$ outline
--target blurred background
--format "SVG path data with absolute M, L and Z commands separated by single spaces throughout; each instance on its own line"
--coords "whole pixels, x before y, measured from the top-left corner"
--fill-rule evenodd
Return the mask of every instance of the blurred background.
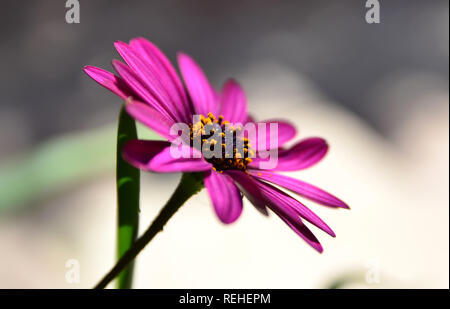
M 315 167 L 292 175 L 323 188 L 345 200 L 351 207 L 350 211 L 329 209 L 307 202 L 337 233 L 335 240 L 314 229 L 325 249 L 322 255 L 312 250 L 275 216 L 263 217 L 247 202 L 242 217 L 234 224 L 225 227 L 216 218 L 205 191 L 194 197 L 182 208 L 137 260 L 135 282 L 136 288 L 325 288 L 329 287 L 394 288 L 449 288 L 449 1 L 381 1 L 381 23 L 367 24 L 365 1 L 145 1 L 80 0 L 80 24 L 66 24 L 65 1 L 42 0 L 24 1 L 3 0 L 0 16 L 0 68 L 0 184 L 0 288 L 90 288 L 114 264 L 116 207 L 114 162 L 116 123 L 122 101 L 90 80 L 81 70 L 87 64 L 111 69 L 110 61 L 118 56 L 112 42 L 143 36 L 154 42 L 174 61 L 177 50 L 187 52 L 198 61 L 214 85 L 219 88 L 226 78 L 233 77 L 242 83 L 247 93 L 250 109 L 256 118 L 283 117 L 296 124 L 302 137 L 323 136 L 332 147 L 325 160 Z M 175 188 L 180 174 L 160 175 L 142 173 L 141 231 L 147 227 Z M 80 282 L 66 282 L 66 262 L 72 259 L 79 261 Z M 141 127 L 138 135 L 152 137 L 152 133 Z

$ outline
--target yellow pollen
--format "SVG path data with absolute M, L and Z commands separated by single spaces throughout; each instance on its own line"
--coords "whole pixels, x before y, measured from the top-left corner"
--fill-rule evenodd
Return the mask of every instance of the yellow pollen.
M 213 170 L 221 173 L 225 170 L 237 170 L 246 171 L 248 166 L 252 161 L 249 157 L 253 152 L 250 146 L 249 140 L 240 134 L 243 128 L 230 126 L 228 121 L 226 121 L 222 115 L 215 117 L 212 113 L 208 113 L 206 118 L 204 115 L 200 115 L 200 120 L 190 126 L 190 139 L 193 141 L 199 139 L 202 143 L 196 146 L 203 150 L 203 146 L 209 147 L 214 146 L 214 152 L 212 158 L 205 158 L 212 166 Z M 237 149 L 239 144 L 242 147 L 239 152 Z M 219 157 L 216 151 L 219 151 L 221 155 Z M 227 138 L 226 144 L 225 142 L 225 138 Z M 219 149 L 216 148 L 220 145 Z

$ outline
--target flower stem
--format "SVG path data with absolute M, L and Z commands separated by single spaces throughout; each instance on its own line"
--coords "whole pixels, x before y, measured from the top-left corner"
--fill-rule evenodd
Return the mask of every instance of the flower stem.
M 125 252 L 115 265 L 94 288 L 97 289 L 103 289 L 131 263 L 136 257 L 153 238 L 158 233 L 163 230 L 164 226 L 173 215 L 189 198 L 200 191 L 203 187 L 202 174 L 194 173 L 184 173 L 178 186 L 169 200 L 149 227 L 142 236 L 137 239 L 129 250 Z
M 137 132 L 135 122 L 133 118 L 129 116 L 123 107 L 119 116 L 117 139 L 116 168 L 117 207 L 117 223 L 118 227 L 117 232 L 117 257 L 118 259 L 129 249 L 137 238 L 139 222 L 139 207 L 140 185 L 140 171 L 126 162 L 122 157 L 122 150 L 126 142 L 137 137 Z M 133 275 L 133 263 L 130 263 L 128 267 L 118 276 L 117 285 L 117 289 L 128 289 L 132 287 Z

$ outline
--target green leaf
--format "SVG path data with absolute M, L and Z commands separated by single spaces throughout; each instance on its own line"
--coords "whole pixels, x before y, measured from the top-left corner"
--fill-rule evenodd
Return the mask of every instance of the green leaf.
M 123 107 L 119 117 L 118 131 L 117 135 L 116 174 L 117 197 L 118 209 L 118 223 L 117 246 L 118 259 L 131 247 L 137 236 L 139 221 L 139 206 L 140 184 L 140 171 L 127 163 L 122 157 L 122 150 L 125 143 L 131 139 L 137 139 L 137 133 L 135 121 L 127 114 Z M 117 288 L 122 289 L 128 289 L 132 287 L 133 271 L 134 266 L 132 262 L 119 276 L 117 283 Z

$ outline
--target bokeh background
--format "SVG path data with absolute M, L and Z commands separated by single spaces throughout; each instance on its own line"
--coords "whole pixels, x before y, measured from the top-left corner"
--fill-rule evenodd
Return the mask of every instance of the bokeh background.
M 309 202 L 309 206 L 326 220 L 338 235 L 335 240 L 317 231 L 326 251 L 320 255 L 307 246 L 275 216 L 263 217 L 247 202 L 242 217 L 234 224 L 225 227 L 216 218 L 204 191 L 191 199 L 137 259 L 135 288 L 316 288 L 339 287 L 386 288 L 449 288 L 449 1 L 381 1 L 381 24 L 366 24 L 364 1 L 143 1 L 81 0 L 81 24 L 65 23 L 65 1 L 44 0 L 24 1 L 3 0 L 0 16 L 0 68 L 0 246 L 0 288 L 90 288 L 113 265 L 115 253 L 115 189 L 114 176 L 115 134 L 118 112 L 122 102 L 89 79 L 82 71 L 83 66 L 89 64 L 111 69 L 110 60 L 118 57 L 112 42 L 142 36 L 154 41 L 174 62 L 176 52 L 182 50 L 192 55 L 202 66 L 213 84 L 219 88 L 226 78 L 233 77 L 242 83 L 247 92 L 250 108 L 256 118 L 283 117 L 297 124 L 301 136 L 324 136 L 332 147 L 325 160 L 314 168 L 294 174 L 339 196 L 353 207 L 350 211 L 328 209 Z M 175 188 L 180 175 L 142 174 L 141 229 L 145 229 Z M 80 283 L 66 282 L 66 260 L 75 259 L 80 262 Z M 139 135 L 152 136 L 144 128 L 140 128 Z

